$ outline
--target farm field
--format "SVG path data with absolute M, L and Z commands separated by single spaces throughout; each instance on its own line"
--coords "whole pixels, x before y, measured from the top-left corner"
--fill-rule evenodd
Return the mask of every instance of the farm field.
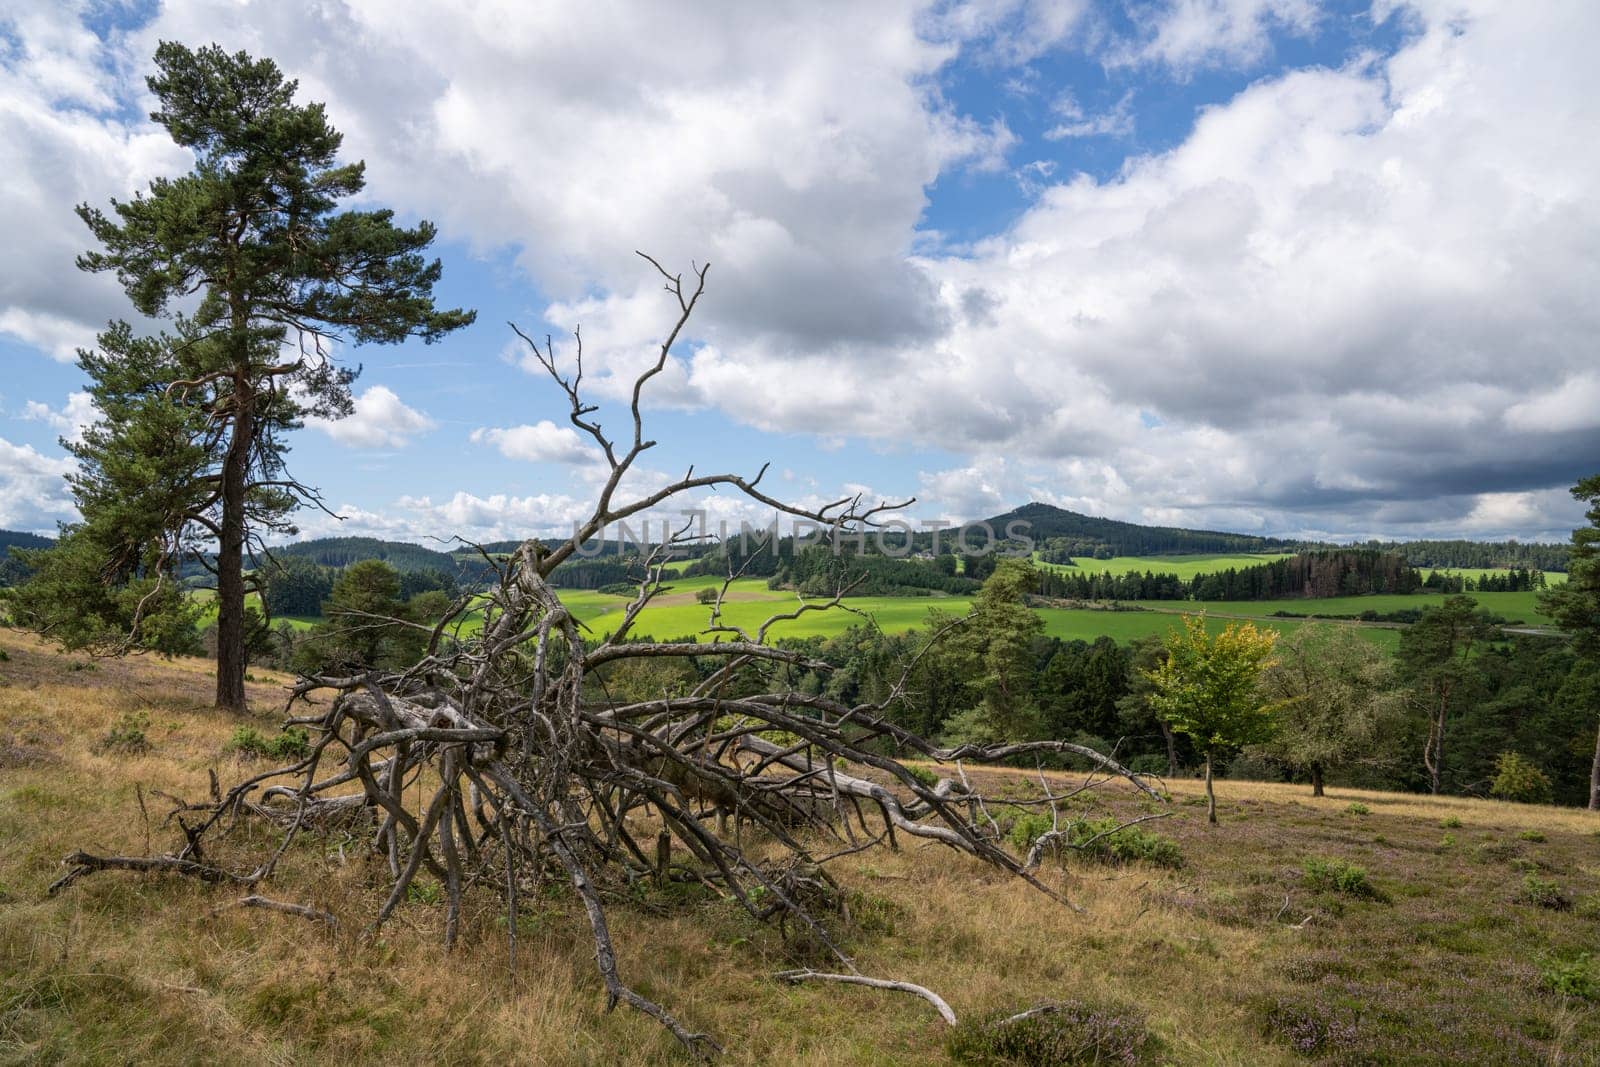
M 1251 618 L 1282 632 L 1298 627 L 1300 620 L 1272 617 L 1278 611 L 1325 615 L 1355 615 L 1368 610 L 1386 612 L 1435 606 L 1447 599 L 1442 593 L 1301 600 L 1191 602 L 1157 601 L 1136 603 L 1143 611 L 1111 611 L 1083 608 L 1039 608 L 1048 635 L 1089 640 L 1104 633 L 1122 642 L 1165 632 L 1174 625 L 1171 615 L 1206 613 L 1211 627 L 1219 630 L 1229 617 Z M 671 583 L 671 589 L 641 615 L 638 632 L 658 636 L 683 636 L 703 629 L 710 611 L 693 599 L 695 591 L 720 585 L 720 579 L 704 576 Z M 972 599 L 958 596 L 858 597 L 845 601 L 851 608 L 873 616 L 885 631 L 899 631 L 923 625 L 929 609 L 959 614 L 966 611 Z M 797 603 L 792 592 L 769 590 L 762 579 L 744 579 L 734 583 L 723 606 L 724 619 L 735 625 L 754 627 L 772 613 Z M 606 632 L 606 615 L 622 611 L 627 598 L 585 590 L 562 590 L 562 600 L 598 635 Z M 861 620 L 852 612 L 828 611 L 777 624 L 772 631 L 777 636 L 832 636 Z M 1537 611 L 1535 592 L 1472 594 L 1484 609 L 1534 625 L 1548 624 L 1548 619 Z M 1362 626 L 1363 635 L 1386 647 L 1394 647 L 1399 631 L 1388 627 Z
M 1088 608 L 1038 608 L 1049 636 L 1090 641 L 1104 634 L 1124 643 L 1150 634 L 1164 634 L 1175 625 L 1174 614 L 1207 614 L 1208 628 L 1216 632 L 1234 618 L 1248 618 L 1283 633 L 1299 627 L 1301 620 L 1272 617 L 1278 611 L 1325 615 L 1355 615 L 1368 610 L 1386 612 L 1440 605 L 1446 597 L 1442 593 L 1301 600 L 1194 602 L 1154 601 L 1137 604 L 1143 611 L 1111 611 Z M 642 614 L 636 632 L 661 638 L 696 634 L 706 626 L 709 609 L 693 600 L 695 591 L 720 585 L 719 578 L 701 577 L 670 583 L 672 588 Z M 845 601 L 854 611 L 871 615 L 885 631 L 898 632 L 924 625 L 930 609 L 959 614 L 969 609 L 971 598 L 955 596 L 924 597 L 856 597 Z M 791 592 L 769 590 L 762 579 L 745 579 L 734 583 L 722 608 L 725 622 L 753 629 L 774 611 L 787 610 L 798 603 Z M 607 632 L 607 616 L 621 614 L 627 598 L 585 590 L 562 590 L 561 598 L 597 637 Z M 795 637 L 832 636 L 861 621 L 859 614 L 837 610 L 811 613 L 774 625 L 773 635 Z M 1549 623 L 1537 610 L 1535 592 L 1473 594 L 1484 609 L 1537 626 Z M 1396 647 L 1399 631 L 1391 626 L 1359 626 L 1363 636 L 1388 649 Z
M 982 865 L 932 844 L 847 856 L 829 868 L 851 892 L 851 917 L 835 930 L 864 973 L 922 983 L 941 993 L 963 1021 L 1052 1001 L 1075 1001 L 1128 1034 L 1148 1034 L 1143 1062 L 1179 1065 L 1595 1063 L 1600 1060 L 1600 1013 L 1569 991 L 1598 981 L 1591 961 L 1600 905 L 1595 816 L 1579 810 L 1340 789 L 1314 800 L 1307 787 L 1220 780 L 1220 826 L 1206 827 L 1199 782 L 1178 779 L 1165 817 L 1141 827 L 1169 838 L 1181 867 L 1048 861 L 1040 876 L 1083 910 L 1077 913 Z M 172 844 L 154 791 L 204 797 L 210 767 L 228 784 L 263 768 L 226 747 L 241 718 L 210 710 L 210 663 L 136 658 L 79 667 L 29 635 L 0 630 L 0 1038 L 0 1063 L 227 1062 L 233 1065 L 506 1062 L 577 1065 L 685 1063 L 658 1025 L 625 1007 L 608 1014 L 580 905 L 557 883 L 524 903 L 514 981 L 496 899 L 480 887 L 467 895 L 461 944 L 446 956 L 439 894 L 418 893 L 375 940 L 361 933 L 386 893 L 385 866 L 342 834 L 302 837 L 264 893 L 331 909 L 340 926 L 326 933 L 295 917 L 229 907 L 240 891 L 157 875 L 97 874 L 55 897 L 45 895 L 64 854 L 80 846 L 135 853 Z M 811 961 L 716 896 L 619 892 L 609 908 L 624 976 L 727 1046 L 724 1064 L 951 1064 L 950 1032 L 917 997 L 828 985 L 789 987 L 772 974 Z M 968 767 L 984 789 L 1021 801 L 1038 795 L 1034 771 Z M 1074 803 L 1079 816 L 1157 814 L 1127 792 L 1111 790 Z M 275 731 L 284 679 L 265 675 L 249 691 L 257 730 Z M 146 750 L 107 753 L 99 741 L 128 717 L 144 716 Z M 1064 772 L 1046 775 L 1057 793 L 1080 779 Z
M 1153 609 L 1191 611 L 1204 608 L 1209 613 L 1255 617 L 1268 617 L 1279 610 L 1307 615 L 1358 615 L 1365 611 L 1386 613 L 1440 605 L 1447 598 L 1447 594 L 1419 593 L 1415 594 L 1375 594 L 1366 596 L 1256 601 L 1149 602 L 1145 605 Z M 1546 625 L 1551 621 L 1537 610 L 1537 591 L 1497 592 L 1464 594 L 1476 600 L 1480 608 L 1512 620 L 1520 620 L 1531 625 Z

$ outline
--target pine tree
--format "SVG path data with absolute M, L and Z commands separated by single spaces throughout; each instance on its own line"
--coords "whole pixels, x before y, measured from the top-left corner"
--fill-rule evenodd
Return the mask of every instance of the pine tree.
M 1568 581 L 1541 594 L 1540 609 L 1553 618 L 1558 626 L 1573 636 L 1575 649 L 1584 660 L 1600 667 L 1600 475 L 1594 475 L 1579 482 L 1571 491 L 1574 497 L 1590 506 L 1586 514 L 1590 525 L 1573 530 L 1568 567 Z M 1591 771 L 1589 810 L 1600 810 L 1600 729 L 1597 729 L 1596 749 Z
M 171 571 L 182 547 L 214 544 L 219 628 L 216 705 L 242 710 L 248 636 L 246 561 L 264 532 L 293 533 L 289 514 L 318 495 L 285 471 L 283 438 L 309 415 L 331 419 L 351 413 L 354 370 L 333 359 L 334 343 L 396 343 L 414 335 L 429 343 L 473 321 L 473 312 L 435 309 L 432 292 L 442 268 L 420 255 L 435 239 L 433 226 L 397 227 L 389 210 L 336 210 L 365 186 L 363 163 L 336 163 L 342 137 L 327 121 L 322 104 L 296 104 L 296 86 L 270 61 L 164 41 L 155 54 L 157 73 L 146 81 L 160 104 L 151 117 L 194 155 L 194 169 L 179 178 L 154 180 L 149 190 L 104 212 L 85 204 L 77 210 L 102 247 L 78 258 L 82 270 L 114 272 L 138 313 L 172 320 L 173 333 L 138 339 L 126 324 L 114 324 L 80 360 L 105 419 L 74 451 L 84 472 L 73 482 L 84 522 L 68 535 L 83 545 L 111 549 L 97 576 L 105 584 Z M 137 635 L 144 622 L 138 614 L 122 621 Z

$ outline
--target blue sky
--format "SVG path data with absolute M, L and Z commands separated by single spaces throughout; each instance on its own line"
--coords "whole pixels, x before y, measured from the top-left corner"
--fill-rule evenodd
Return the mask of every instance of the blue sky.
M 0 136 L 8 177 L 0 202 L 14 248 L 0 276 L 0 527 L 47 531 L 72 516 L 57 438 L 92 417 L 68 353 L 127 306 L 111 282 L 71 268 L 87 237 L 70 208 L 126 195 L 186 162 L 146 120 L 142 81 L 156 39 L 219 43 L 275 58 L 346 134 L 347 155 L 369 162 L 368 200 L 439 224 L 440 302 L 477 308 L 478 323 L 438 344 L 359 348 L 358 415 L 296 435 L 292 464 L 347 520 L 305 515 L 306 532 L 490 539 L 565 528 L 594 486 L 595 468 L 567 430 L 560 395 L 530 369 L 506 322 L 563 340 L 581 323 L 598 400 L 613 406 L 673 311 L 635 247 L 678 267 L 711 259 L 706 301 L 650 405 L 651 476 L 771 465 L 770 486 L 788 498 L 918 497 L 917 515 L 970 519 L 1036 499 L 1123 519 L 1311 536 L 1563 537 L 1580 516 L 1564 490 L 1600 458 L 1593 285 L 1600 272 L 1596 75 L 1580 44 L 1600 29 L 1593 5 L 1265 0 L 719 5 L 601 4 L 578 11 L 486 4 L 458 16 L 449 5 L 182 3 L 29 5 L 0 2 Z M 716 514 L 759 517 L 722 498 Z

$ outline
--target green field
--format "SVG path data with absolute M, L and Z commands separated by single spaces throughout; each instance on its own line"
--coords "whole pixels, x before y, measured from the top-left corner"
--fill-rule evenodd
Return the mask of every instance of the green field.
M 1366 611 L 1386 613 L 1440 605 L 1447 598 L 1447 594 L 1420 593 L 1416 594 L 1382 594 L 1314 599 L 1286 599 L 1262 601 L 1149 602 L 1146 606 L 1160 610 L 1189 611 L 1203 609 L 1213 614 L 1267 617 L 1278 611 L 1320 616 L 1357 615 Z M 1499 592 L 1465 594 L 1476 600 L 1480 608 L 1511 620 L 1525 622 L 1531 625 L 1548 625 L 1551 620 L 1537 610 L 1537 591 Z
M 196 625 L 203 630 L 217 621 L 217 609 L 215 605 L 215 591 L 210 589 L 198 589 L 191 591 L 191 598 L 206 605 Z M 286 622 L 295 630 L 306 630 L 322 620 L 316 617 L 302 616 L 276 616 L 271 620 L 274 627 L 281 622 Z M 246 606 L 261 610 L 259 594 L 251 593 L 246 595 Z
M 930 609 L 958 615 L 967 612 L 972 598 L 959 596 L 903 597 L 852 597 L 845 602 L 852 611 L 834 609 L 775 624 L 771 632 L 774 637 L 834 636 L 863 621 L 859 612 L 871 616 L 885 632 L 902 632 L 925 625 Z M 1087 608 L 1039 608 L 1047 636 L 1090 641 L 1103 634 L 1125 643 L 1147 635 L 1162 635 L 1176 625 L 1175 613 L 1198 613 L 1204 606 L 1213 610 L 1207 627 L 1215 633 L 1227 625 L 1220 606 L 1163 602 L 1143 606 L 1162 610 L 1110 611 Z M 701 577 L 671 583 L 659 602 L 646 609 L 635 627 L 635 634 L 666 638 L 699 634 L 707 625 L 710 610 L 692 599 L 697 590 L 720 585 L 719 578 Z M 733 583 L 723 607 L 723 622 L 752 630 L 773 613 L 790 610 L 799 603 L 791 592 L 769 590 L 762 579 L 745 579 Z M 611 632 L 628 600 L 592 591 L 571 590 L 560 593 L 563 601 L 597 638 Z M 1228 612 L 1260 618 L 1264 625 L 1284 633 L 1301 625 L 1298 621 L 1266 618 L 1275 610 L 1305 601 L 1280 601 L 1247 605 L 1250 610 Z M 1361 627 L 1363 635 L 1389 649 L 1397 643 L 1398 631 L 1389 627 Z M 1418 597 L 1413 607 L 1441 601 L 1441 597 Z

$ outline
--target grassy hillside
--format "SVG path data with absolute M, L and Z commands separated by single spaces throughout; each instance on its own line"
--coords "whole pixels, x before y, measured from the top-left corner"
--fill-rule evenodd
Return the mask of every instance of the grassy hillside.
M 1220 782 L 1221 826 L 1206 827 L 1197 782 L 1174 781 L 1171 815 L 1149 827 L 1174 840 L 1183 866 L 1048 864 L 1042 876 L 1084 910 L 1076 913 L 937 845 L 849 856 L 832 869 L 856 894 L 841 934 L 863 973 L 923 982 L 944 994 L 964 1020 L 1066 998 L 1088 1002 L 1108 1031 L 1146 1025 L 1158 1046 L 1146 1063 L 1280 1065 L 1311 1063 L 1504 1064 L 1600 1062 L 1600 1015 L 1578 994 L 1600 978 L 1582 959 L 1600 934 L 1596 817 L 1576 811 L 1338 790 L 1317 801 L 1302 787 Z M 383 895 L 383 868 L 343 834 L 305 839 L 288 853 L 270 894 L 332 909 L 341 929 L 326 934 L 293 917 L 227 907 L 238 893 L 165 877 L 97 875 L 53 899 L 43 895 L 63 854 L 81 845 L 136 852 L 171 845 L 163 793 L 201 798 L 212 767 L 228 782 L 260 768 L 226 750 L 239 720 L 208 710 L 209 664 L 138 659 L 94 663 L 50 653 L 34 639 L 0 629 L 0 635 L 0 1063 L 226 1062 L 232 1065 L 510 1062 L 556 1064 L 682 1063 L 670 1037 L 626 1008 L 607 1014 L 583 920 L 568 891 L 553 883 L 523 906 L 517 971 L 509 973 L 502 916 L 488 894 L 469 895 L 463 945 L 449 958 L 442 951 L 443 908 L 420 892 L 375 941 L 360 934 Z M 790 988 L 770 978 L 796 959 L 775 932 L 754 925 L 716 897 L 676 898 L 641 889 L 611 906 L 624 974 L 726 1044 L 728 1064 L 950 1063 L 946 1027 L 915 997 L 832 986 Z M 969 768 L 986 786 L 1023 800 L 1039 792 L 1033 773 Z M 280 696 L 272 678 L 250 687 L 259 729 L 271 733 Z M 146 751 L 106 751 L 100 741 L 127 722 L 143 723 Z M 1085 814 L 1141 812 L 1132 796 L 1115 793 L 1082 805 Z M 1359 865 L 1366 878 L 1329 876 L 1331 862 Z

